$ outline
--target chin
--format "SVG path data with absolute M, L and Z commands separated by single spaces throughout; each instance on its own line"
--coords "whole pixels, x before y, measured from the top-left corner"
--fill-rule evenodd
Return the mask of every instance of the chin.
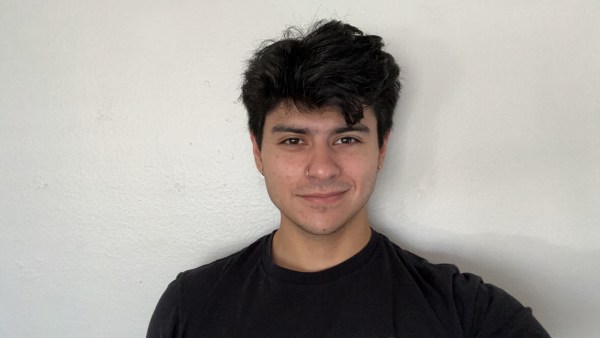
M 331 235 L 336 233 L 345 227 L 345 223 L 337 225 L 329 225 L 333 223 L 327 223 L 327 225 L 322 225 L 306 223 L 301 224 L 297 224 L 303 231 L 309 234 L 317 236 L 322 236 Z

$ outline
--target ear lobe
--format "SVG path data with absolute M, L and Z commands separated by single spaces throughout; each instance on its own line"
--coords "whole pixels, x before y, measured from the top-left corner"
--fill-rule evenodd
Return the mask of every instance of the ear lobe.
M 263 168 L 264 168 L 262 159 L 262 155 L 260 147 L 257 142 L 254 134 L 252 133 L 251 132 L 250 136 L 253 147 L 253 153 L 255 161 L 256 166 L 258 170 L 262 175 L 263 173 Z

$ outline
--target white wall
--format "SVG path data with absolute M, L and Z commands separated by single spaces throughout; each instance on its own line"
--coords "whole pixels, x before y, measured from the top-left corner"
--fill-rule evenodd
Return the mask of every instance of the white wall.
M 503 288 L 534 309 L 536 316 L 555 337 L 594 337 L 600 330 L 600 292 L 600 207 L 600 3 L 596 1 L 368 1 L 262 1 L 35 1 L 1 0 L 0 11 L 0 337 L 142 337 L 158 297 L 176 273 L 233 252 L 276 227 L 278 216 L 267 198 L 260 175 L 254 169 L 243 106 L 237 101 L 244 62 L 262 39 L 277 36 L 287 24 L 304 25 L 315 18 L 340 18 L 383 37 L 403 68 L 405 86 L 387 161 L 371 206 L 376 227 L 406 248 L 437 262 L 452 262 Z

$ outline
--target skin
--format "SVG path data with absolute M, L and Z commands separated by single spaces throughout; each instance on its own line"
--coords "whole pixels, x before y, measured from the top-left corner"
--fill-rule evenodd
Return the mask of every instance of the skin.
M 379 168 L 383 163 L 389 135 L 385 136 L 383 146 L 379 147 L 377 137 L 377 121 L 371 108 L 365 109 L 363 119 L 353 126 L 348 126 L 336 107 L 327 107 L 311 111 L 300 112 L 293 104 L 281 103 L 266 116 L 260 148 L 252 134 L 253 150 L 257 169 L 263 174 L 269 196 L 281 214 L 280 226 L 273 239 L 272 253 L 275 263 L 291 270 L 311 272 L 323 270 L 341 263 L 361 250 L 370 239 L 371 233 L 367 209 L 367 203 L 374 189 Z

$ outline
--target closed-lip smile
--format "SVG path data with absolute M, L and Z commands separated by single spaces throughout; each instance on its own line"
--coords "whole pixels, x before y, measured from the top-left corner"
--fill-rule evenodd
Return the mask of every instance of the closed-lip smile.
M 322 193 L 316 193 L 300 194 L 299 196 L 308 201 L 313 203 L 320 204 L 329 204 L 337 202 L 343 195 L 347 190 L 341 190 L 343 191 L 338 191 Z

